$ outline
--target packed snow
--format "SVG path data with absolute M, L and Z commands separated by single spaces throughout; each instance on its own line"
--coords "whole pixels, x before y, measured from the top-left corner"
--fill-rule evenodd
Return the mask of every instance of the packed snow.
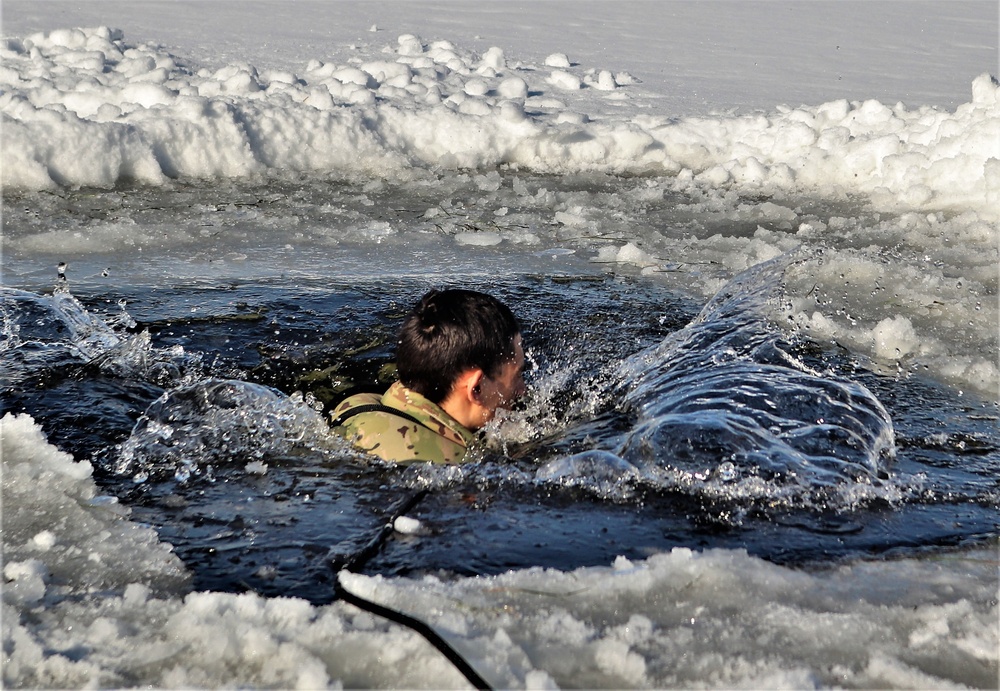
M 586 87 L 614 96 L 634 80 L 629 74 L 582 67 L 574 75 L 565 56 L 549 56 L 542 66 L 524 63 L 493 45 L 481 55 L 446 40 L 424 40 L 414 34 L 402 34 L 382 55 L 342 62 L 311 60 L 297 73 L 234 63 L 218 69 L 200 68 L 151 44 L 133 41 L 115 29 L 64 29 L 5 41 L 0 106 L 5 117 L 2 182 L 7 189 L 39 190 L 57 186 L 112 186 L 125 180 L 157 185 L 170 178 L 247 176 L 275 169 L 383 176 L 404 176 L 412 166 L 486 170 L 503 164 L 549 174 L 584 171 L 624 174 L 667 175 L 708 187 L 734 186 L 770 194 L 840 197 L 864 194 L 879 210 L 974 211 L 987 221 L 1000 220 L 1000 87 L 988 73 L 971 84 L 971 100 L 954 110 L 844 100 L 732 117 L 679 117 L 670 113 L 643 113 L 628 118 L 592 117 L 579 109 L 573 95 Z

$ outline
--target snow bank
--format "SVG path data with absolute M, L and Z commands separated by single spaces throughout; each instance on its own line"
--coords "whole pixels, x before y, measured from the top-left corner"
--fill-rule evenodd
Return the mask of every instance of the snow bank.
M 989 554 L 981 554 L 964 563 L 971 578 L 957 577 L 946 564 L 929 562 L 864 563 L 816 573 L 791 571 L 734 551 L 714 550 L 702 553 L 677 548 L 635 564 L 621 557 L 609 568 L 588 568 L 567 573 L 540 569 L 447 583 L 430 576 L 418 581 L 355 576 L 346 580 L 353 592 L 424 617 L 464 638 L 462 650 L 472 642 L 480 652 L 476 662 L 486 677 L 501 685 L 610 687 L 753 688 L 797 688 L 823 686 L 902 687 L 995 683 L 997 669 L 996 594 Z M 932 650 L 953 661 L 939 666 L 923 657 Z M 894 587 L 886 587 L 881 574 L 892 570 Z M 977 601 L 991 603 L 980 610 Z
M 915 687 L 995 684 L 998 671 L 996 552 L 990 549 L 923 560 L 861 563 L 808 572 L 778 567 L 738 551 L 677 549 L 636 563 L 620 557 L 612 566 L 564 572 L 537 568 L 486 578 L 390 579 L 343 574 L 344 584 L 357 594 L 429 621 L 493 685 L 505 687 Z M 132 524 L 116 504 L 96 496 L 90 467 L 48 444 L 31 417 L 6 415 L 2 420 L 4 513 L 3 684 L 24 687 L 279 687 L 283 688 L 394 687 L 465 688 L 465 681 L 439 653 L 417 635 L 342 603 L 316 608 L 301 600 L 187 591 L 184 569 L 151 529 Z
M 986 74 L 974 81 L 971 101 L 953 111 L 845 101 L 738 117 L 677 117 L 672 113 L 607 116 L 587 112 L 595 98 L 627 100 L 631 76 L 571 63 L 565 55 L 553 54 L 541 66 L 521 63 L 496 46 L 479 55 L 445 40 L 428 42 L 408 33 L 379 53 L 358 53 L 345 62 L 310 61 L 297 73 L 237 63 L 215 70 L 195 66 L 152 45 L 129 43 L 120 31 L 103 28 L 69 29 L 6 40 L 0 53 L 4 137 L 2 181 L 6 187 L 34 190 L 60 186 L 112 186 L 127 179 L 157 185 L 172 177 L 239 177 L 279 170 L 332 172 L 344 176 L 405 176 L 409 167 L 489 169 L 505 164 L 553 174 L 582 171 L 676 176 L 703 186 L 821 194 L 825 196 L 864 195 L 886 209 L 973 209 L 994 220 L 1000 215 L 1000 110 L 997 81 Z
M 166 590 L 181 588 L 187 579 L 184 567 L 168 546 L 160 543 L 156 531 L 127 522 L 128 510 L 117 503 L 117 498 L 98 495 L 90 463 L 74 461 L 72 457 L 46 442 L 40 429 L 29 416 L 8 414 L 1 419 L 3 468 L 4 601 L 29 606 L 47 599 L 57 599 L 71 592 L 122 588 L 136 582 Z M 130 556 L 123 564 L 123 554 Z

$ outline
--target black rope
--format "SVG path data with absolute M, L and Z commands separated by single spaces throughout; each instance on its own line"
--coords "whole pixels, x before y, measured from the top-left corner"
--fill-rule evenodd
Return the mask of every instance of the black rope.
M 477 689 L 489 690 L 492 688 L 463 657 L 426 623 L 410 616 L 362 598 L 350 592 L 340 580 L 340 572 L 345 569 L 354 572 L 358 571 L 379 552 L 387 539 L 393 533 L 395 520 L 409 511 L 428 494 L 428 490 L 424 489 L 407 498 L 393 512 L 389 520 L 381 529 L 363 548 L 351 555 L 331 560 L 331 566 L 335 572 L 334 592 L 336 597 L 365 611 L 384 618 L 411 629 L 420 635 L 445 656 L 468 681 Z
M 411 629 L 422 636 L 432 645 L 444 655 L 475 688 L 483 690 L 493 689 L 465 659 L 426 623 L 410 616 L 364 599 L 348 591 L 340 580 L 340 576 L 338 572 L 335 587 L 335 592 L 340 599 L 363 610 L 384 618 Z
M 404 515 L 415 506 L 428 494 L 429 490 L 424 489 L 417 492 L 402 502 L 393 512 L 389 520 L 371 540 L 363 547 L 352 554 L 335 558 L 331 562 L 331 567 L 336 573 L 345 569 L 357 573 L 371 559 L 378 554 L 386 540 L 393 532 L 396 518 Z
M 379 403 L 372 403 L 370 404 L 363 404 L 349 409 L 330 422 L 330 427 L 337 427 L 342 425 L 350 418 L 364 413 L 373 412 L 380 412 L 389 414 L 415 423 L 426 428 L 427 425 L 412 415 L 401 410 Z

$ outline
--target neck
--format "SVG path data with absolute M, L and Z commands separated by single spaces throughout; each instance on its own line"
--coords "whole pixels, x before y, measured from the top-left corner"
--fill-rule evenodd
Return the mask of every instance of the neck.
M 448 414 L 465 427 L 471 430 L 476 430 L 482 427 L 485 423 L 483 411 L 481 407 L 471 404 L 462 397 L 453 394 L 437 405 Z

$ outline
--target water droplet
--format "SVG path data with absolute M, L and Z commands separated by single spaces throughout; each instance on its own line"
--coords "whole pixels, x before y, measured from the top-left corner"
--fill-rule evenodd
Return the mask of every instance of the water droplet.
M 733 464 L 729 462 L 726 462 L 718 467 L 718 475 L 719 479 L 725 482 L 733 481 L 737 475 L 736 470 Z

